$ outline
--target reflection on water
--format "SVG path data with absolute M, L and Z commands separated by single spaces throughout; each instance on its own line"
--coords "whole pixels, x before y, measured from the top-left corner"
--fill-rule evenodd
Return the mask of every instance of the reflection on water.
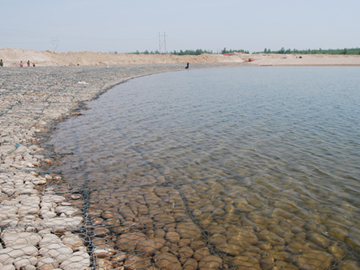
M 106 244 L 114 249 L 114 257 L 110 260 L 114 269 L 122 264 L 131 265 L 138 260 L 147 265 L 154 264 L 158 267 L 193 269 L 211 267 L 229 267 L 235 269 L 357 269 L 360 251 L 360 165 L 360 97 L 358 93 L 359 67 L 249 67 L 232 68 L 188 71 L 148 76 L 124 83 L 107 92 L 97 100 L 87 103 L 90 110 L 84 111 L 84 116 L 72 119 L 60 124 L 51 141 L 57 152 L 74 154 L 64 158 L 56 169 L 61 171 L 69 183 L 94 189 L 91 195 L 89 213 L 95 224 L 108 228 L 110 235 L 103 240 L 94 242 L 94 246 Z M 124 261 L 113 259 L 123 251 L 133 254 Z

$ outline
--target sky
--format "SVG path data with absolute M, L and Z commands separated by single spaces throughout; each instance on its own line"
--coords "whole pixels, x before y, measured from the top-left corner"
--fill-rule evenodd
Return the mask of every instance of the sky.
M 183 50 L 193 50 L 200 49 L 219 52 L 224 48 L 236 50 L 242 49 L 252 52 L 262 51 L 266 48 L 271 50 L 288 49 L 321 49 L 353 48 L 360 47 L 360 0 L 220 0 L 151 0 L 43 0 L 0 0 L 0 48 L 19 48 L 27 50 L 32 49 L 42 51 L 47 50 L 61 52 L 75 51 L 116 52 L 123 53 L 141 51 L 165 51 L 165 44 L 167 52 Z

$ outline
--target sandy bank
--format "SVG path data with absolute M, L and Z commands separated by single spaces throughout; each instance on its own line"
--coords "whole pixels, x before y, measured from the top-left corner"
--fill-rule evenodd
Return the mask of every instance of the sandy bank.
M 21 60 L 25 65 L 28 60 L 38 66 L 55 66 L 100 65 L 116 65 L 139 64 L 166 64 L 193 63 L 238 63 L 247 62 L 252 59 L 251 65 L 270 66 L 322 66 L 360 65 L 360 55 L 302 55 L 288 54 L 284 55 L 268 54 L 251 54 L 235 53 L 230 55 L 204 54 L 196 56 L 181 56 L 168 54 L 166 55 L 146 55 L 102 53 L 100 52 L 74 52 L 60 53 L 48 51 L 22 50 L 21 49 L 5 48 L 0 50 L 0 58 L 3 59 L 5 67 L 18 67 Z

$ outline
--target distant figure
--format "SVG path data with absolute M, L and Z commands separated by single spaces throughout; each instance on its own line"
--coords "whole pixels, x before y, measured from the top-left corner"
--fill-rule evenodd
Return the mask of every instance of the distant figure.
M 33 67 L 35 67 L 35 63 L 33 63 Z
M 185 68 L 186 69 L 190 68 L 189 67 L 189 62 L 188 62 Z
M 3 67 L 3 62 L 1 58 L 0 61 L 0 67 Z
M 20 63 L 20 67 L 23 67 L 23 64 L 21 60 Z
M 30 67 L 30 61 L 28 59 L 27 64 L 27 66 Z

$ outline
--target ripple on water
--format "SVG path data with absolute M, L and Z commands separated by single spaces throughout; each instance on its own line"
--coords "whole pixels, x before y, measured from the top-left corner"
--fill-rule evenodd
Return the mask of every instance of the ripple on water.
M 359 128 L 360 98 L 356 91 L 359 80 L 357 67 L 301 67 L 243 68 L 201 70 L 154 75 L 126 82 L 105 93 L 98 100 L 87 103 L 90 110 L 84 111 L 84 116 L 72 119 L 60 124 L 51 141 L 57 152 L 74 152 L 56 165 L 69 183 L 93 189 L 90 200 L 89 213 L 94 225 L 107 229 L 103 240 L 93 240 L 95 248 L 112 247 L 106 258 L 114 268 L 125 263 L 143 267 L 151 264 L 168 269 L 228 266 L 237 269 L 339 269 L 358 269 L 360 249 L 359 190 L 360 133 Z

